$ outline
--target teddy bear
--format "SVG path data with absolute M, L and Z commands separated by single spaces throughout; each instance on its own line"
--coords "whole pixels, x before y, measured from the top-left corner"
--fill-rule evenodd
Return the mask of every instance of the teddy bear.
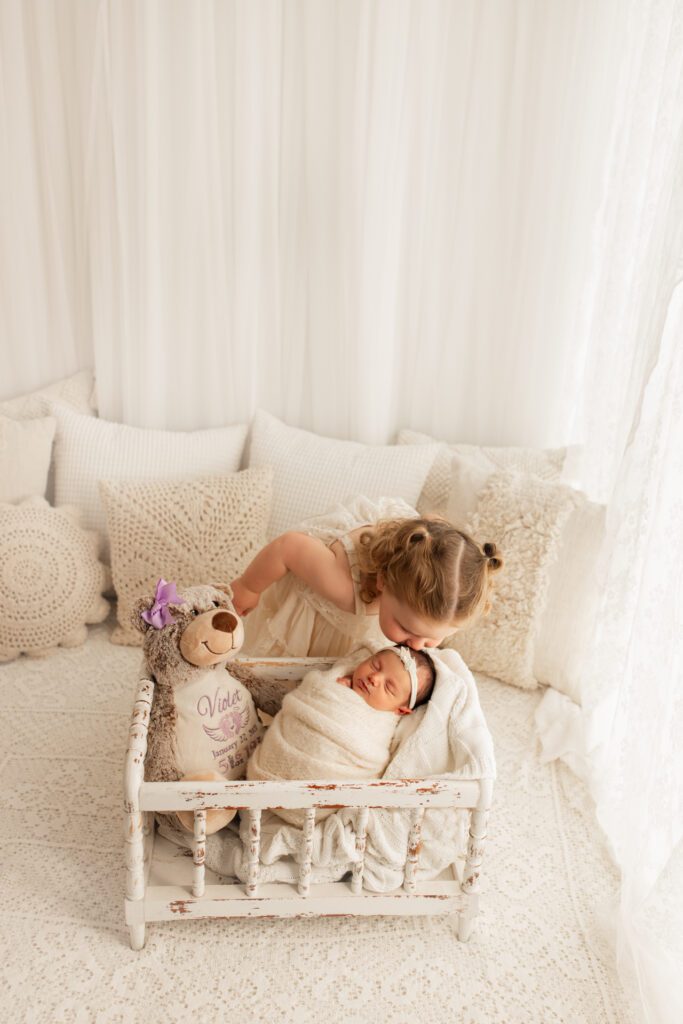
M 155 596 L 138 600 L 132 615 L 133 624 L 143 635 L 143 671 L 155 684 L 148 735 L 145 775 L 146 781 L 213 780 L 244 778 L 248 757 L 261 740 L 263 731 L 252 697 L 241 681 L 229 673 L 229 661 L 237 655 L 244 641 L 243 625 L 233 606 L 229 587 L 219 589 L 210 585 L 190 586 L 178 594 L 176 584 L 159 579 Z M 207 809 L 206 832 L 210 834 L 225 826 L 237 812 L 231 808 Z M 193 812 L 181 811 L 176 814 L 184 828 L 193 831 Z

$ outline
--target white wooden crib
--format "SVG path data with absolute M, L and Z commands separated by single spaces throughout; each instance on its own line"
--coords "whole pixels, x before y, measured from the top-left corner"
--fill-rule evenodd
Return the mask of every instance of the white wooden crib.
M 362 783 L 302 782 L 144 782 L 144 765 L 154 681 L 141 678 L 136 692 L 125 762 L 124 789 L 126 872 L 125 917 L 133 950 L 144 946 L 146 922 L 213 917 L 302 917 L 320 915 L 404 915 L 458 913 L 458 939 L 468 941 L 478 909 L 480 871 L 493 785 L 491 779 L 454 781 L 416 780 L 381 780 Z M 410 808 L 411 826 L 405 854 L 403 887 L 388 893 L 374 893 L 363 888 L 363 863 L 369 808 Z M 249 871 L 246 883 L 205 884 L 206 809 L 236 806 L 250 821 Z M 311 883 L 313 834 L 316 807 L 352 807 L 360 809 L 355 845 L 358 858 L 352 866 L 350 879 L 329 883 Z M 469 838 L 462 868 L 458 869 L 456 849 L 449 878 L 417 883 L 415 875 L 421 847 L 421 824 L 425 809 L 436 807 L 464 808 L 470 810 Z M 279 882 L 259 884 L 260 816 L 268 808 L 306 808 L 298 883 Z M 249 686 L 257 707 L 274 715 L 286 693 L 297 685 L 310 667 L 325 668 L 333 663 L 319 659 L 237 659 L 235 663 L 250 673 L 259 684 Z M 155 812 L 170 812 L 193 809 L 194 834 L 191 876 L 187 877 L 187 858 L 178 858 L 175 877 L 169 877 L 169 864 L 159 871 L 155 861 Z

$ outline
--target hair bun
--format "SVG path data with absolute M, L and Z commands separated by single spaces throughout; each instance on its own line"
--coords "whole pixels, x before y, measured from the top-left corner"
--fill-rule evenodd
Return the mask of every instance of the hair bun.
M 490 542 L 488 542 L 483 545 L 483 553 L 487 560 L 488 568 L 493 571 L 496 571 L 502 568 L 503 563 L 502 558 L 499 557 L 496 545 Z

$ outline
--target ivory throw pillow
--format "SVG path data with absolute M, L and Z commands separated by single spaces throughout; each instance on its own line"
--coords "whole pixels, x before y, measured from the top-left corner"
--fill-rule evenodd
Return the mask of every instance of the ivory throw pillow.
M 33 656 L 42 656 L 52 653 L 58 645 L 75 646 L 84 642 L 87 636 L 87 624 L 102 621 L 108 613 L 109 604 L 101 595 L 107 583 L 106 569 L 96 558 L 96 538 L 80 528 L 76 510 L 53 508 L 43 499 L 35 498 L 18 505 L 0 504 L 0 661 L 8 661 L 23 653 Z
M 451 482 L 451 461 L 454 454 L 466 458 L 480 469 L 489 472 L 500 470 L 530 474 L 547 481 L 559 481 L 567 452 L 567 448 L 541 449 L 517 447 L 493 447 L 435 442 L 430 436 L 404 428 L 400 431 L 397 440 L 399 445 L 419 445 L 439 443 L 439 450 L 426 479 L 425 484 L 416 506 L 418 512 L 422 515 L 432 512 L 446 516 Z
M 535 647 L 549 588 L 551 570 L 558 557 L 563 529 L 580 500 L 580 494 L 563 485 L 550 483 L 533 476 L 500 471 L 489 473 L 457 456 L 453 456 L 453 482 L 447 512 L 451 521 L 464 527 L 480 544 L 494 542 L 505 560 L 504 570 L 496 577 L 491 612 L 478 622 L 457 632 L 447 644 L 457 649 L 472 670 L 481 671 L 524 689 L 536 689 L 538 682 L 534 668 Z
M 49 401 L 57 400 L 85 415 L 94 416 L 97 412 L 94 378 L 92 371 L 86 368 L 67 378 L 55 382 L 37 390 L 0 403 L 0 414 L 17 419 L 27 419 L 45 416 L 49 411 Z
M 105 515 L 98 489 L 98 480 L 138 480 L 146 482 L 228 473 L 238 470 L 246 435 L 246 425 L 240 425 L 189 432 L 176 432 L 139 428 L 81 415 L 58 403 L 51 403 L 51 408 L 57 419 L 57 431 L 55 441 L 55 498 L 58 505 L 73 505 L 82 510 L 86 527 L 98 531 L 102 541 L 103 558 L 108 561 Z
M 414 508 L 438 449 L 436 444 L 414 446 L 370 446 L 358 442 L 333 439 L 286 425 L 265 411 L 257 411 L 253 421 L 249 458 L 249 466 L 273 465 L 273 508 L 267 535 L 271 539 L 311 517 L 320 514 L 361 494 L 373 499 L 385 496 L 400 497 Z
M 577 703 L 581 703 L 582 664 L 598 609 L 600 591 L 597 566 L 605 529 L 605 506 L 588 500 L 580 491 L 574 491 L 574 505 L 561 530 L 558 544 L 556 561 L 549 561 L 547 594 L 536 628 L 533 661 L 533 674 L 537 682 L 551 686 Z M 492 474 L 466 459 L 454 457 L 452 461 L 452 484 L 448 510 L 455 523 L 466 529 L 478 507 L 480 494 Z M 481 541 L 492 540 L 498 544 L 498 536 L 476 538 Z M 500 545 L 506 562 L 505 575 L 507 571 L 507 550 Z
M 44 417 L 22 421 L 0 415 L 0 503 L 17 503 L 31 497 L 45 497 L 56 423 L 53 417 Z
M 268 467 L 243 470 L 227 477 L 205 477 L 185 481 L 131 482 L 101 481 L 100 488 L 109 526 L 113 581 L 118 599 L 118 623 L 111 640 L 118 644 L 141 645 L 143 636 L 130 624 L 132 610 L 137 599 L 151 593 L 160 577 L 176 582 L 179 590 L 195 584 L 228 582 L 241 572 L 265 542 L 272 497 L 272 470 Z

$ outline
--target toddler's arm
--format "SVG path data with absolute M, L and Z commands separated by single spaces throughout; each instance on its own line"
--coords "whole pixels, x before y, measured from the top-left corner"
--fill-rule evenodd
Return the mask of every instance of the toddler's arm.
M 347 559 L 336 558 L 334 552 L 320 540 L 298 532 L 290 531 L 273 540 L 260 551 L 241 575 L 231 583 L 234 607 L 238 614 L 245 615 L 257 605 L 261 592 L 290 571 L 310 586 L 316 593 L 330 601 L 343 610 L 351 612 L 355 610 L 354 590 Z

